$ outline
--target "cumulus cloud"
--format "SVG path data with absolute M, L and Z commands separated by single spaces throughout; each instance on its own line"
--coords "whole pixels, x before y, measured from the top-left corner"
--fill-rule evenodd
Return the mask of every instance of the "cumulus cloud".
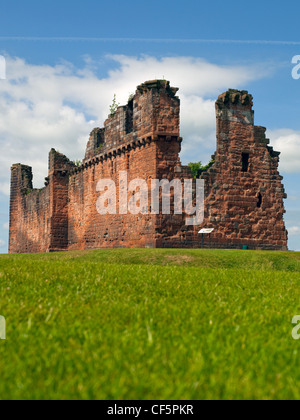
M 294 201 L 291 209 L 291 201 L 287 212 L 284 218 L 286 223 L 286 225 L 289 235 L 289 246 L 290 250 L 296 250 L 300 251 L 300 229 L 299 214 L 300 212 L 299 203 L 298 203 Z
M 161 59 L 145 56 L 141 58 L 131 57 L 121 55 L 110 57 L 120 65 L 117 69 L 110 71 L 109 75 L 111 82 L 118 80 L 121 84 L 135 86 L 137 81 L 142 75 L 144 79 L 166 78 L 171 81 L 173 85 L 180 87 L 180 91 L 186 95 L 195 95 L 205 97 L 216 94 L 218 92 L 229 87 L 246 84 L 250 81 L 261 78 L 267 74 L 263 66 L 222 66 L 210 63 L 201 58 L 181 57 L 166 57 Z
M 271 141 L 273 147 L 277 150 L 281 151 L 280 166 L 280 171 L 288 173 L 300 173 L 300 132 L 288 129 L 282 129 L 280 130 L 269 130 L 267 134 Z
M 300 234 L 300 227 L 298 226 L 293 226 L 289 228 L 288 229 L 289 235 L 292 236 L 299 236 Z
M 182 123 L 181 130 L 181 134 L 185 140 L 182 144 L 182 152 L 181 157 L 183 161 L 188 162 L 196 160 L 202 161 L 202 163 L 207 163 L 210 159 L 211 154 L 214 152 L 216 143 L 216 133 L 215 104 L 215 100 L 206 99 L 206 100 L 199 96 L 192 95 L 190 96 L 183 94 L 181 97 L 181 119 Z
M 113 62 L 112 68 L 104 78 L 96 75 L 102 65 L 87 57 L 83 68 L 79 69 L 66 62 L 55 66 L 30 64 L 19 58 L 7 57 L 7 80 L 0 82 L 0 141 L 1 145 L 0 168 L 0 192 L 9 195 L 9 169 L 11 164 L 20 162 L 33 166 L 35 186 L 39 187 L 43 185 L 43 179 L 47 174 L 47 159 L 50 148 L 54 147 L 72 159 L 82 158 L 90 131 L 97 126 L 102 126 L 108 114 L 113 95 L 117 92 L 117 98 L 120 103 L 126 103 L 130 93 L 135 91 L 136 85 L 146 80 L 164 77 L 180 88 L 180 95 L 182 102 L 181 113 L 181 132 L 185 139 L 182 158 L 185 163 L 199 155 L 198 160 L 206 161 L 215 148 L 215 124 L 214 101 L 218 94 L 230 87 L 244 88 L 248 82 L 264 77 L 266 73 L 262 66 L 219 66 L 199 58 L 179 57 L 168 57 L 160 59 L 148 56 L 132 57 L 120 55 L 106 57 L 107 62 Z

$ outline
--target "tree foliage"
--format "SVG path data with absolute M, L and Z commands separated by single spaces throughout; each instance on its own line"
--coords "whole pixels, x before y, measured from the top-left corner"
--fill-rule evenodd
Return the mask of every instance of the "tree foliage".
M 214 162 L 214 160 L 212 158 L 211 161 L 206 165 L 202 165 L 202 162 L 190 163 L 188 165 L 190 168 L 195 179 L 199 178 L 203 172 L 207 171 L 212 165 Z

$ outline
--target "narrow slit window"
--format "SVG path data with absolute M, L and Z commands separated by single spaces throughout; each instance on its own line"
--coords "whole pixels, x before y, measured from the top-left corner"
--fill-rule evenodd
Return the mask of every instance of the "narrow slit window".
M 259 193 L 258 198 L 257 207 L 260 208 L 261 208 L 262 204 L 262 195 L 263 194 Z
M 249 154 L 247 153 L 243 153 L 242 156 L 242 172 L 244 172 L 244 173 L 249 171 Z
M 134 99 L 130 100 L 127 106 L 126 113 L 126 118 L 125 122 L 126 134 L 128 134 L 132 132 L 133 130 L 133 100 Z

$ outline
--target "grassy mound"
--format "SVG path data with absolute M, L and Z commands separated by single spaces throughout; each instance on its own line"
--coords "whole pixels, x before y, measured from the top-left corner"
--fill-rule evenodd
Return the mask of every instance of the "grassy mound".
M 197 399 L 300 399 L 300 373 L 298 361 L 300 354 L 300 342 L 292 339 L 292 318 L 300 313 L 300 253 L 290 253 L 207 250 L 101 250 L 53 254 L 0 256 L 0 314 L 5 316 L 7 324 L 7 340 L 0 341 L 0 399 Z

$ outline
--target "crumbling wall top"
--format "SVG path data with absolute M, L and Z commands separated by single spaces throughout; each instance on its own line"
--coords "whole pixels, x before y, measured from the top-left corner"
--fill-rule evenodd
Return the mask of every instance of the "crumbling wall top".
M 96 156 L 102 154 L 115 150 L 120 144 L 124 144 L 132 140 L 140 140 L 148 136 L 158 135 L 173 136 L 179 137 L 179 124 L 180 100 L 176 95 L 179 89 L 175 87 L 171 87 L 169 81 L 165 80 L 151 80 L 143 83 L 136 88 L 135 96 L 129 98 L 127 105 L 120 106 L 113 112 L 112 112 L 104 123 L 104 129 L 97 128 L 92 131 L 89 141 L 87 145 L 84 163 Z
M 235 89 L 229 89 L 229 90 L 221 94 L 218 98 L 216 102 L 216 103 L 219 107 L 223 107 L 225 106 L 229 108 L 233 106 L 244 106 L 249 108 L 252 109 L 253 105 L 253 97 L 248 91 L 244 90 L 240 91 Z
M 51 175 L 55 172 L 59 171 L 66 172 L 66 173 L 75 167 L 76 165 L 72 162 L 64 155 L 58 152 L 54 149 L 52 148 L 49 154 L 49 175 Z
M 26 192 L 33 189 L 33 178 L 32 167 L 18 163 L 19 164 L 16 164 L 12 165 L 11 169 L 12 175 L 12 180 L 16 175 L 16 179 L 18 179 L 18 182 L 22 192 Z
M 154 80 L 150 81 L 147 81 L 143 83 L 137 87 L 137 92 L 143 94 L 148 91 L 154 89 L 164 89 L 168 92 L 171 97 L 175 97 L 178 99 L 175 94 L 178 92 L 179 88 L 172 87 L 170 86 L 170 82 L 166 80 Z
M 234 123 L 239 123 L 246 124 L 254 126 L 254 112 L 252 108 L 253 106 L 253 96 L 245 90 L 240 91 L 235 89 L 230 89 L 219 96 L 216 102 L 216 113 L 217 119 Z

